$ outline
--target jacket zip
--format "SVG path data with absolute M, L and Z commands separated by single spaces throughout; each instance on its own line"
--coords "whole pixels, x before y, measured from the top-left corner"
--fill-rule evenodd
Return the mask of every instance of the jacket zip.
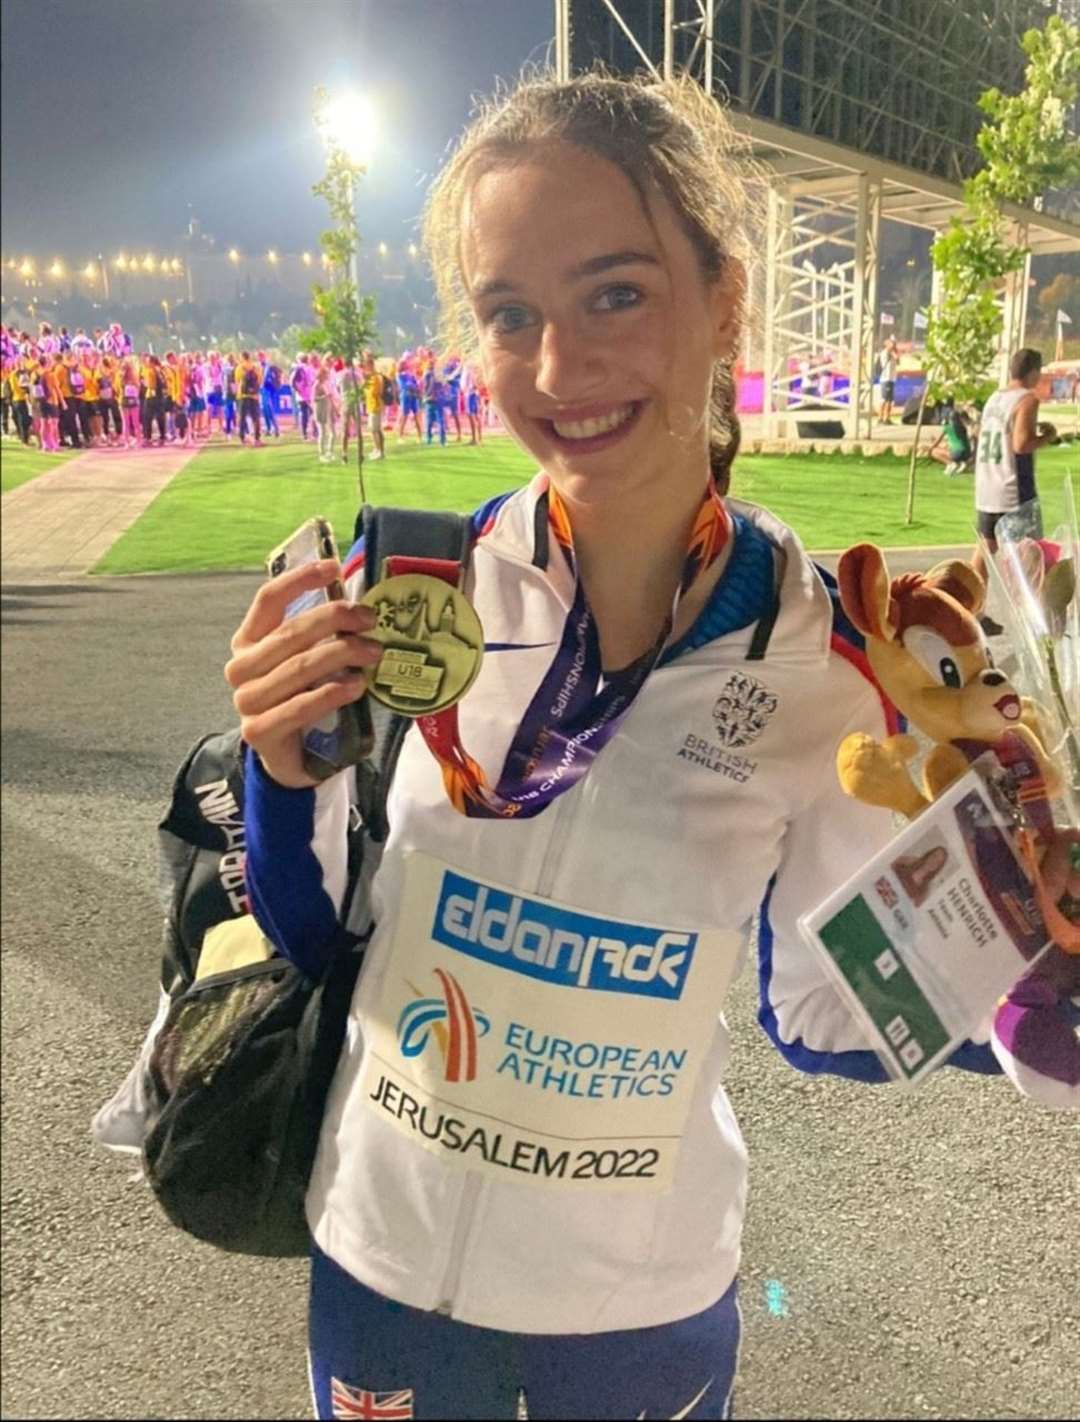
M 441 1291 L 441 1300 L 436 1309 L 438 1313 L 451 1317 L 460 1285 L 464 1264 L 466 1242 L 474 1220 L 484 1181 L 477 1172 L 469 1171 L 466 1175 L 458 1206 L 457 1217 Z M 568 795 L 562 795 L 548 810 L 551 820 L 551 829 L 534 892 L 543 897 L 548 895 L 561 859 L 566 837 L 563 831 L 569 814 Z
M 483 1181 L 476 1172 L 467 1172 L 461 1196 L 446 1270 L 441 1291 L 441 1301 L 435 1312 L 451 1316 L 459 1288 L 464 1265 L 465 1245 L 475 1217 Z M 566 841 L 565 829 L 570 814 L 569 795 L 561 795 L 548 810 L 550 834 L 533 891 L 544 898 L 549 895 L 559 866 Z M 509 557 L 500 549 L 495 556 L 527 566 L 522 560 Z

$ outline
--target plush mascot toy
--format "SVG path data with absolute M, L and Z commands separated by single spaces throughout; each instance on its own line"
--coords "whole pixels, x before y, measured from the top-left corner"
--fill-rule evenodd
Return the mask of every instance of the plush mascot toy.
M 973 566 L 961 561 L 943 562 L 925 574 L 909 573 L 891 580 L 881 550 L 865 543 L 847 550 L 838 561 L 838 580 L 843 610 L 865 638 L 867 659 L 887 698 L 930 742 L 920 786 L 913 781 L 908 765 L 920 747 L 914 736 L 897 735 L 880 742 L 860 732 L 847 737 L 838 749 L 837 768 L 843 790 L 860 801 L 888 808 L 913 819 L 990 747 L 1008 747 L 1027 759 L 1043 780 L 1047 797 L 1057 793 L 1061 783 L 1041 744 L 1036 707 L 1016 693 L 1004 674 L 993 666 L 977 617 L 985 598 L 984 584 Z M 1066 894 L 1080 898 L 1080 873 L 1049 873 L 1040 890 L 1044 915 L 1054 927 L 1055 945 L 1017 984 L 996 1010 L 990 1041 L 999 1063 L 1020 1090 L 1049 1106 L 1080 1108 L 1080 930 L 1055 907 Z M 1043 863 L 1057 862 L 1061 845 Z

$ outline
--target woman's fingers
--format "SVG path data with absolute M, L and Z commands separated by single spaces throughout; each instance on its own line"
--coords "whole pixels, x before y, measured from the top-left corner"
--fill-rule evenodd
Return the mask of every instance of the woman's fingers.
M 351 635 L 330 639 L 298 654 L 259 677 L 246 681 L 234 693 L 234 704 L 241 716 L 261 713 L 285 704 L 292 698 L 307 691 L 328 678 L 374 665 L 381 657 L 382 649 L 379 644 Z
M 355 635 L 371 630 L 376 618 L 372 609 L 361 607 L 340 600 L 320 605 L 289 620 L 250 644 L 243 641 L 240 632 L 233 641 L 234 655 L 226 665 L 224 674 L 227 683 L 235 689 L 255 678 L 262 676 L 297 655 L 336 635 Z
M 324 559 L 292 570 L 270 579 L 261 585 L 231 643 L 233 651 L 253 644 L 277 629 L 282 624 L 287 606 L 301 593 L 330 585 L 341 573 L 340 565 L 333 559 Z
M 314 725 L 329 713 L 358 699 L 365 692 L 367 683 L 364 673 L 352 673 L 343 678 L 294 696 L 286 703 L 274 706 L 264 712 L 242 716 L 240 727 L 243 741 L 259 752 L 265 761 L 269 761 L 271 750 Z M 289 780 L 275 774 L 286 785 Z

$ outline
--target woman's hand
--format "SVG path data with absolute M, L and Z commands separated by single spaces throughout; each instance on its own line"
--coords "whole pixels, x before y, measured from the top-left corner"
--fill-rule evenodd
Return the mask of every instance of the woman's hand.
M 268 774 L 280 785 L 291 788 L 311 787 L 318 782 L 303 769 L 302 733 L 333 711 L 365 695 L 367 684 L 363 669 L 377 664 L 384 648 L 361 634 L 374 626 L 375 611 L 340 600 L 328 602 L 285 621 L 285 608 L 302 593 L 328 586 L 340 577 L 340 565 L 330 559 L 295 569 L 261 585 L 231 643 L 232 656 L 223 673 L 232 690 L 244 741 L 257 752 Z

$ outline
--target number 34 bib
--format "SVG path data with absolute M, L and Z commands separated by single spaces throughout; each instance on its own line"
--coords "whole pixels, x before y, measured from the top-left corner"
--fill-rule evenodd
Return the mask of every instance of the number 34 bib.
M 376 1012 L 364 1019 L 365 1059 L 361 1085 L 369 1110 L 448 1163 L 496 1177 L 562 1187 L 660 1192 L 670 1187 L 693 1092 L 742 941 L 737 933 L 694 931 L 603 917 L 468 875 L 423 854 L 409 854 L 400 911 Z

